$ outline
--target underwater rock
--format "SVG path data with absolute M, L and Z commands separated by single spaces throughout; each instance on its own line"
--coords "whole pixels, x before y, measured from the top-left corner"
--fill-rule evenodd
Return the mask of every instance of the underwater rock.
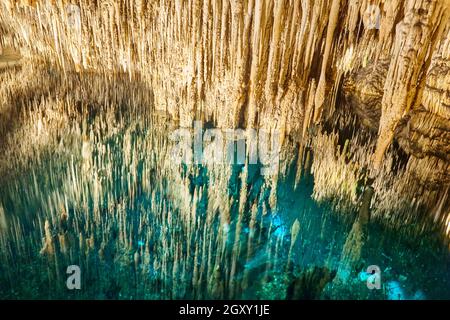
M 360 208 L 359 210 L 358 223 L 362 225 L 366 225 L 369 223 L 370 217 L 370 208 L 372 197 L 373 197 L 375 192 L 373 188 L 371 186 L 367 186 L 364 191 L 361 202 Z
M 303 272 L 296 278 L 291 282 L 288 288 L 286 298 L 290 300 L 315 300 L 320 298 L 323 291 L 325 287 L 328 283 L 332 282 L 336 275 L 336 271 L 331 271 L 325 267 L 317 267 L 317 266 Z
M 387 299 L 390 300 L 405 300 L 406 298 L 404 291 L 399 282 L 395 281 L 391 281 L 386 284 Z
M 349 280 L 357 265 L 361 261 L 363 247 L 367 241 L 368 233 L 368 225 L 370 218 L 370 204 L 375 190 L 370 186 L 365 189 L 363 194 L 359 212 L 357 217 L 347 238 L 342 251 L 339 268 L 338 267 L 337 276 L 334 282 L 338 285 L 345 283 Z
M 46 219 L 44 226 L 44 232 L 45 236 L 43 239 L 44 244 L 43 247 L 40 252 L 41 255 L 53 255 L 55 252 L 53 237 L 49 221 L 47 220 Z
M 225 291 L 225 287 L 223 279 L 222 280 L 221 270 L 220 266 L 216 266 L 213 272 L 210 280 L 208 283 L 208 290 L 209 294 L 212 299 L 223 299 L 224 297 Z

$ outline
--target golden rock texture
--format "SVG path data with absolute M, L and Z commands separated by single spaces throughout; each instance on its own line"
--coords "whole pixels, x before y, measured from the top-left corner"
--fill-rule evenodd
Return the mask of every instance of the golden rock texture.
M 448 85 L 450 77 L 450 61 L 448 57 L 448 46 L 450 34 L 448 31 L 434 54 L 427 72 L 425 83 L 414 103 L 411 110 L 403 113 L 394 132 L 394 136 L 404 151 L 413 156 L 411 160 L 420 163 L 419 159 L 428 158 L 422 164 L 429 163 L 425 167 L 415 166 L 420 172 L 415 172 L 416 176 L 430 187 L 446 185 L 450 182 L 450 173 L 449 169 L 450 157 L 450 89 Z M 374 66 L 368 66 L 354 71 L 347 76 L 343 85 L 343 90 L 346 100 L 353 112 L 357 114 L 362 124 L 373 131 L 378 132 L 382 113 L 382 100 L 384 96 L 386 82 L 388 75 L 389 62 L 380 61 Z

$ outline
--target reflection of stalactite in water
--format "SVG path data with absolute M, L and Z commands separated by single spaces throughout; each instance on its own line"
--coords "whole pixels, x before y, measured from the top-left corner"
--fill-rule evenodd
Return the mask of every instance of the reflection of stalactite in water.
M 404 113 L 410 110 L 425 84 L 424 79 L 420 77 L 423 65 L 429 66 L 431 57 L 427 54 L 430 48 L 434 51 L 438 41 L 440 41 L 450 15 L 450 2 L 444 1 L 405 0 L 405 16 L 402 22 L 398 25 L 392 58 L 386 81 L 382 104 L 382 115 L 377 146 L 374 155 L 374 168 L 380 168 L 384 154 L 393 139 L 395 130 Z M 413 67 L 410 62 L 414 61 Z
M 50 228 L 50 224 L 48 220 L 46 220 L 44 226 L 45 238 L 44 236 L 43 243 L 43 247 L 40 252 L 43 255 L 53 255 L 55 251 L 54 247 L 53 238 L 52 232 Z
M 335 284 L 346 283 L 353 273 L 356 266 L 361 260 L 364 246 L 367 241 L 368 233 L 368 225 L 370 217 L 370 206 L 374 191 L 372 187 L 366 187 L 365 191 L 364 191 L 360 208 L 356 219 L 344 245 L 341 256 L 340 263 L 335 282 Z

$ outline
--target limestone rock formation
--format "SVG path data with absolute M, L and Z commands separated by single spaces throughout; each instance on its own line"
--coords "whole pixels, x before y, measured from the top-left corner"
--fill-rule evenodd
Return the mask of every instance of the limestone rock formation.
M 422 172 L 416 174 L 421 182 L 429 187 L 444 186 L 449 184 L 450 138 L 450 122 L 449 81 L 450 69 L 447 48 L 450 34 L 447 30 L 447 33 L 431 61 L 424 86 L 411 110 L 405 112 L 399 121 L 394 132 L 394 138 L 405 152 L 415 158 L 410 160 L 420 163 L 419 159 L 427 158 L 428 165 L 421 170 L 418 165 L 414 167 Z M 357 114 L 362 125 L 374 132 L 378 132 L 380 125 L 385 82 L 388 75 L 389 61 L 380 61 L 373 66 L 369 65 L 353 71 L 346 76 L 342 88 L 345 97 L 345 101 L 353 112 Z
M 374 191 L 372 187 L 367 187 L 363 194 L 360 208 L 357 217 L 347 238 L 343 248 L 339 268 L 334 282 L 338 285 L 346 283 L 355 272 L 355 268 L 358 262 L 361 261 L 364 246 L 367 241 L 368 233 L 368 226 L 370 218 L 370 207 L 372 198 L 374 194 Z

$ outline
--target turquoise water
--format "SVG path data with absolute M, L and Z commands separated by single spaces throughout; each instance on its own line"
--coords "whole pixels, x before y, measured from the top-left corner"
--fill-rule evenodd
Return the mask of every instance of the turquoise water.
M 272 177 L 261 177 L 259 165 L 226 165 L 210 166 L 173 164 L 168 157 L 170 125 L 154 127 L 151 120 L 131 117 L 117 122 L 114 131 L 104 127 L 105 119 L 93 119 L 89 127 L 92 163 L 80 157 L 81 137 L 73 133 L 75 143 L 64 145 L 66 149 L 74 148 L 71 156 L 50 150 L 33 160 L 28 168 L 14 172 L 0 186 L 0 199 L 9 226 L 2 231 L 0 259 L 0 298 L 17 299 L 282 299 L 300 298 L 329 299 L 450 299 L 450 256 L 447 248 L 432 237 L 408 238 L 401 232 L 390 231 L 375 223 L 369 224 L 361 253 L 351 264 L 351 269 L 345 281 L 338 281 L 340 265 L 347 263 L 341 254 L 359 209 L 346 213 L 333 212 L 331 204 L 315 202 L 311 197 L 315 178 L 307 172 L 295 188 L 295 159 L 284 159 L 289 163 L 286 175 L 279 177 L 276 186 Z M 381 268 L 381 290 L 368 290 L 365 270 L 373 264 Z M 66 268 L 76 264 L 81 269 L 81 290 L 68 290 Z M 49 237 L 53 250 L 45 251 L 45 220 L 49 225 Z M 292 229 L 297 220 L 299 227 L 297 238 L 292 242 Z

